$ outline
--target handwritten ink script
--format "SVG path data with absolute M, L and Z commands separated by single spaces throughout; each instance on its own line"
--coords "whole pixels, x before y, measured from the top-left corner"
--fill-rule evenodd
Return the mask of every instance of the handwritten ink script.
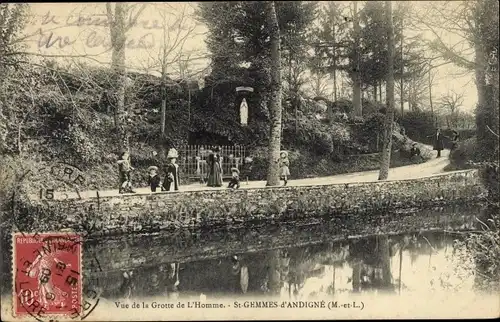
M 41 25 L 43 26 L 47 25 L 70 26 L 76 26 L 81 27 L 86 26 L 109 27 L 109 21 L 107 15 L 103 14 L 83 15 L 70 15 L 66 17 L 66 19 L 57 17 L 48 10 L 41 18 Z M 151 20 L 141 20 L 137 19 L 131 14 L 127 20 L 127 27 L 131 28 L 138 27 L 148 30 L 155 29 L 162 29 L 157 19 Z
M 112 46 L 108 30 L 104 29 L 99 31 L 93 30 L 80 38 L 73 32 L 69 34 L 64 32 L 59 28 L 46 28 L 51 26 L 64 27 L 109 27 L 109 21 L 106 15 L 101 14 L 91 15 L 68 15 L 65 19 L 54 15 L 49 10 L 41 17 L 40 26 L 32 35 L 36 39 L 37 47 L 47 49 L 52 48 L 61 49 L 75 45 L 78 42 L 89 48 L 100 48 L 111 49 Z M 134 37 L 128 36 L 125 45 L 126 49 L 149 49 L 155 47 L 155 37 L 152 31 L 155 29 L 163 29 L 159 25 L 158 20 L 139 20 L 129 17 L 127 27 L 131 29 L 137 27 L 151 31 Z
M 38 48 L 44 48 L 48 49 L 54 47 L 60 49 L 73 45 L 79 40 L 67 35 L 59 35 L 52 31 L 45 31 L 41 28 L 39 28 L 36 33 L 38 40 L 37 42 Z M 113 48 L 109 37 L 103 35 L 103 34 L 96 31 L 92 31 L 83 39 L 83 43 L 86 47 L 93 48 L 102 47 L 108 49 Z M 125 47 L 129 49 L 149 49 L 155 47 L 155 38 L 153 33 L 147 33 L 137 38 L 128 38 L 125 43 Z

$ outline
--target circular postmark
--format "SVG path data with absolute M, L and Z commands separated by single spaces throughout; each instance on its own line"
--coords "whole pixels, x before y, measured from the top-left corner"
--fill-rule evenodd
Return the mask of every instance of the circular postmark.
M 13 226 L 19 233 L 47 231 L 56 231 L 60 228 L 70 228 L 87 236 L 91 234 L 98 229 L 98 217 L 96 213 L 100 208 L 100 195 L 98 189 L 88 192 L 98 198 L 89 199 L 82 202 L 81 188 L 85 185 L 87 179 L 83 171 L 77 167 L 66 163 L 55 163 L 38 168 L 26 171 L 16 180 L 16 186 L 13 190 L 11 198 L 11 218 Z M 62 218 L 53 218 L 57 214 Z
M 27 171 L 18 179 L 11 198 L 12 242 L 13 300 L 13 316 L 31 316 L 39 321 L 48 320 L 52 321 L 64 319 L 69 320 L 84 319 L 90 315 L 99 303 L 100 289 L 98 277 L 102 267 L 94 253 L 87 247 L 85 254 L 87 266 L 83 268 L 83 243 L 86 238 L 97 230 L 97 212 L 100 207 L 99 191 L 95 190 L 96 198 L 89 200 L 83 200 L 80 190 L 87 180 L 85 174 L 77 167 L 64 163 L 57 163 L 37 169 Z M 32 189 L 24 189 L 29 185 Z

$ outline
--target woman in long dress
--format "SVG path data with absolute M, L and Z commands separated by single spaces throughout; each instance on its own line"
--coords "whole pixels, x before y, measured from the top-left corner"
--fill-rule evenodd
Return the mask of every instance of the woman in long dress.
M 207 186 L 212 187 L 221 187 L 222 185 L 222 174 L 221 159 L 220 154 L 219 155 L 220 150 L 217 146 L 212 153 L 211 152 L 208 158 L 209 172 L 209 173 Z

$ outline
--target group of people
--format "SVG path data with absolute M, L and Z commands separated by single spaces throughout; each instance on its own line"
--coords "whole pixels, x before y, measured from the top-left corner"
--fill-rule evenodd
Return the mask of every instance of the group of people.
M 180 183 L 179 176 L 179 167 L 176 161 L 178 158 L 178 152 L 173 148 L 168 151 L 167 158 L 167 164 L 165 167 L 165 174 L 163 183 L 160 176 L 158 166 L 151 166 L 147 169 L 149 173 L 148 180 L 151 192 L 156 192 L 159 186 L 162 191 L 170 191 L 172 187 L 175 191 L 179 190 Z M 207 163 L 208 167 L 208 171 L 207 186 L 212 187 L 223 187 L 222 168 L 222 160 L 219 147 L 215 147 L 213 151 L 209 151 Z M 120 181 L 119 193 L 135 193 L 132 187 L 131 178 L 131 172 L 135 169 L 131 165 L 130 156 L 128 151 L 123 151 L 117 163 L 118 164 Z M 280 157 L 277 161 L 280 168 L 279 170 L 280 178 L 284 180 L 284 185 L 286 185 L 290 176 L 288 155 L 288 151 L 280 151 Z M 240 188 L 240 170 L 236 167 L 231 167 L 231 178 L 228 184 L 228 188 L 235 189 Z
M 437 150 L 437 158 L 441 158 L 441 152 L 444 148 L 444 139 L 451 140 L 451 145 L 450 149 L 451 151 L 455 150 L 458 146 L 459 137 L 459 133 L 454 130 L 452 131 L 453 135 L 451 138 L 446 136 L 442 134 L 440 129 L 438 127 L 435 134 L 426 137 L 433 138 L 433 150 Z M 410 156 L 409 154 L 410 159 L 415 157 L 419 157 L 421 152 L 417 145 L 417 143 L 413 143 L 410 152 Z
M 161 182 L 158 166 L 150 166 L 148 169 L 149 174 L 148 179 L 148 183 L 152 192 L 156 192 L 157 188 L 160 187 L 162 191 L 170 191 L 172 187 L 176 190 L 179 190 L 179 167 L 176 161 L 178 157 L 178 152 L 174 149 L 170 149 L 167 155 L 168 162 L 165 168 L 165 176 L 163 182 Z M 131 166 L 130 156 L 128 151 L 122 151 L 120 158 L 117 162 L 119 170 L 120 183 L 119 192 L 120 194 L 125 193 L 135 193 L 132 187 L 131 178 L 131 172 L 136 169 Z
M 438 128 L 435 134 L 428 136 L 429 137 L 433 137 L 433 150 L 437 150 L 437 158 L 441 157 L 441 151 L 444 150 L 444 139 L 452 140 L 451 141 L 451 146 L 450 150 L 452 151 L 456 149 L 458 146 L 459 137 L 459 133 L 458 132 L 454 130 L 452 131 L 453 135 L 453 137 L 451 138 L 441 133 L 441 129 Z
M 209 153 L 208 162 L 209 171 L 208 175 L 207 186 L 212 187 L 222 187 L 222 167 L 221 162 L 220 149 L 216 147 L 213 152 Z M 275 162 L 279 162 L 279 172 L 280 178 L 284 180 L 284 185 L 286 186 L 288 179 L 290 175 L 289 167 L 290 163 L 288 157 L 288 151 L 280 151 L 280 158 Z M 239 170 L 234 167 L 231 170 L 231 179 L 228 185 L 228 188 L 239 188 L 240 186 Z

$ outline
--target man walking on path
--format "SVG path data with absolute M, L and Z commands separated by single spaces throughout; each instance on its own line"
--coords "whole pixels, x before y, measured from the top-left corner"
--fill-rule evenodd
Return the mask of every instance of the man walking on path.
M 444 148 L 444 135 L 442 134 L 440 129 L 438 128 L 435 134 L 427 137 L 433 137 L 433 150 L 437 150 L 437 158 L 441 157 L 441 152 Z

